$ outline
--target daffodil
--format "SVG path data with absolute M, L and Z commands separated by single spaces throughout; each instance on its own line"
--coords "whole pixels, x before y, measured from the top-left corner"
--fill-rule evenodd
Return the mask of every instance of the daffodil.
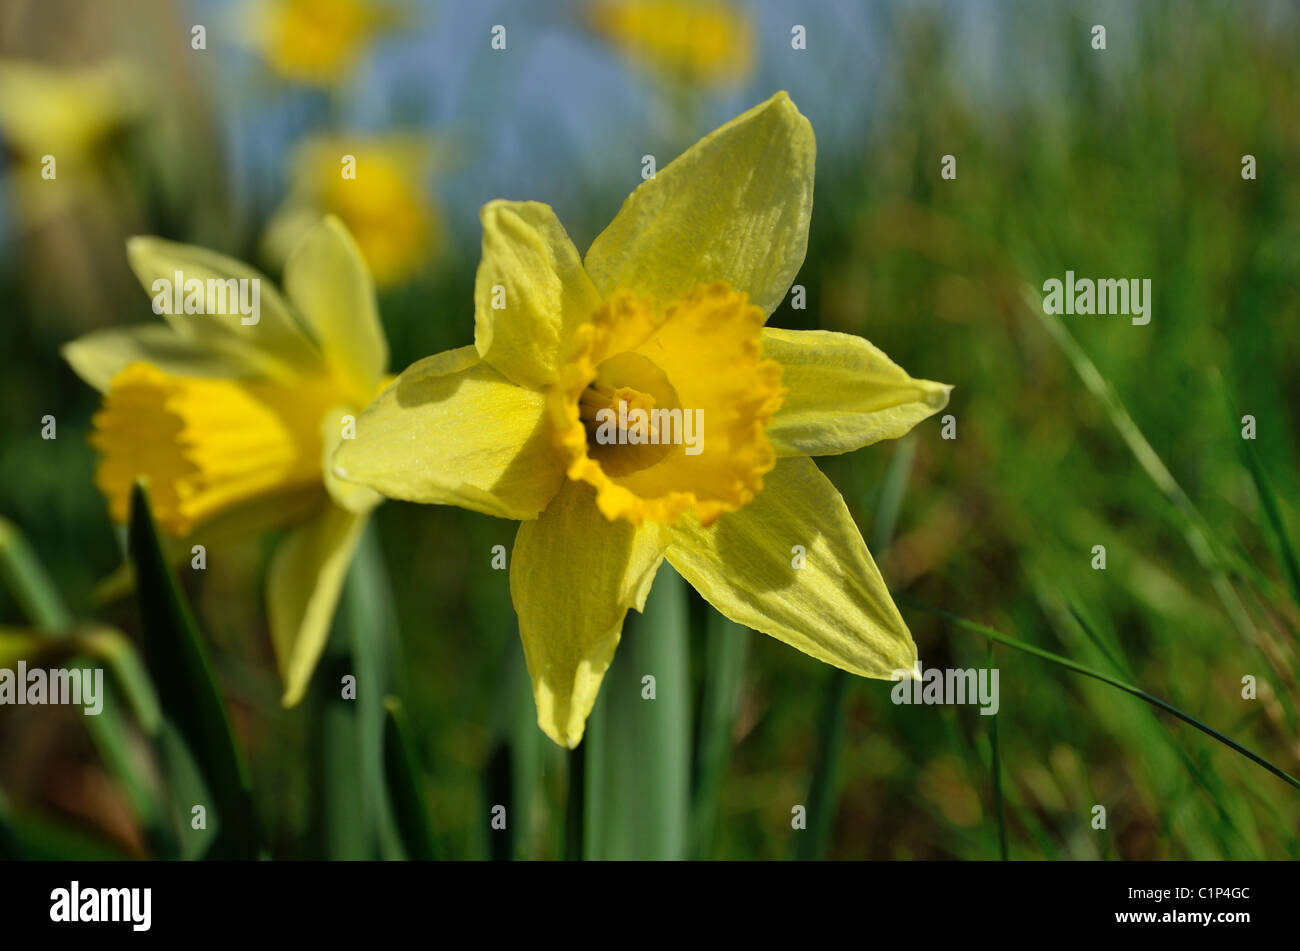
M 300 700 L 323 648 L 346 571 L 378 495 L 365 487 L 338 482 L 325 462 L 352 430 L 356 416 L 386 384 L 387 346 L 377 312 L 371 279 L 351 236 L 337 219 L 325 218 L 309 232 L 288 260 L 284 274 L 285 297 L 252 268 L 202 248 L 139 236 L 127 244 L 131 266 L 166 321 L 92 333 L 65 346 L 63 354 L 80 377 L 103 394 L 102 407 L 93 419 L 92 444 L 99 453 L 96 478 L 114 521 L 126 521 L 133 480 L 147 478 L 158 523 L 175 538 L 220 540 L 275 526 L 290 526 L 269 567 L 267 590 L 270 631 L 289 706 Z
M 743 11 L 727 0 L 596 0 L 588 6 L 588 20 L 594 31 L 630 58 L 667 79 L 692 84 L 714 85 L 743 80 L 753 70 L 754 42 L 752 25 Z
M 392 135 L 373 139 L 324 138 L 308 140 L 298 148 L 291 164 L 291 193 L 269 224 L 264 243 L 267 255 L 280 261 L 322 214 L 338 216 L 354 236 L 376 282 L 382 286 L 400 283 L 415 274 L 435 253 L 439 236 L 437 218 L 425 189 L 434 158 L 427 141 L 404 136 Z
M 139 116 L 145 101 L 143 82 L 137 69 L 123 61 L 113 60 L 90 66 L 69 68 L 18 60 L 0 60 L 0 136 L 14 161 L 10 179 L 26 220 L 35 221 L 102 186 L 102 171 L 113 136 Z
M 249 42 L 260 50 L 270 66 L 284 78 L 307 84 L 325 86 L 334 84 L 345 78 L 375 36 L 396 22 L 393 5 L 372 0 L 252 0 L 246 5 L 245 18 Z
M 815 148 L 811 126 L 783 92 L 708 135 L 635 190 L 583 259 L 548 205 L 495 201 L 482 209 L 483 245 L 475 292 L 475 344 L 424 359 L 410 367 L 358 419 L 357 437 L 335 453 L 335 473 L 395 498 L 445 504 L 521 521 L 510 562 L 510 586 L 542 730 L 560 745 L 577 746 L 630 607 L 640 610 L 664 558 L 723 615 L 855 674 L 884 679 L 915 664 L 916 648 L 839 493 L 809 457 L 842 453 L 901 434 L 946 404 L 949 386 L 912 378 L 864 339 L 839 333 L 766 329 L 763 323 L 782 300 L 804 260 L 812 202 Z M 600 426 L 636 411 L 699 413 L 704 425 L 697 449 L 661 440 L 600 438 Z

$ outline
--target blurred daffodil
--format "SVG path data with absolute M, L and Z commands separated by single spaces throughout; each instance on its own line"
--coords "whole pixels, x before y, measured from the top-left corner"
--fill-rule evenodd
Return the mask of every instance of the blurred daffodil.
M 374 37 L 398 22 L 393 5 L 372 0 L 252 0 L 246 7 L 247 34 L 252 45 L 259 49 L 273 70 L 285 78 L 310 85 L 329 86 L 344 80 Z
M 752 70 L 754 54 L 753 27 L 746 13 L 727 0 L 595 0 L 588 6 L 588 19 L 594 31 L 633 60 L 651 69 L 664 78 L 689 84 L 712 85 L 744 80 Z
M 14 162 L 9 176 L 25 219 L 35 221 L 100 186 L 112 137 L 141 114 L 145 100 L 143 82 L 138 71 L 124 61 L 110 61 L 90 67 L 70 68 L 16 60 L 0 60 L 0 135 Z
M 334 458 L 336 474 L 401 499 L 453 505 L 521 521 L 510 564 L 510 584 L 542 729 L 562 746 L 577 746 L 629 607 L 640 609 L 664 557 L 723 615 L 854 673 L 882 679 L 915 663 L 915 646 L 842 499 L 808 456 L 843 453 L 903 433 L 947 403 L 949 386 L 912 378 L 865 340 L 839 333 L 763 329 L 803 262 L 812 202 L 815 146 L 811 126 L 783 92 L 704 138 L 635 191 L 582 260 L 552 210 L 544 204 L 496 201 L 483 208 L 483 253 L 477 276 L 475 345 L 426 358 L 406 370 L 358 420 L 357 438 L 342 445 Z M 600 436 L 601 412 L 650 408 L 702 414 L 698 453 L 684 442 L 656 444 Z
M 325 643 L 346 571 L 378 494 L 363 487 L 338 481 L 324 462 L 351 432 L 354 418 L 384 386 L 389 352 L 376 309 L 371 279 L 353 240 L 339 221 L 327 217 L 309 232 L 286 263 L 283 296 L 258 273 L 236 261 L 201 248 L 149 238 L 134 238 L 127 245 L 130 264 L 166 322 L 93 332 L 64 347 L 64 355 L 79 376 L 104 394 L 102 408 L 94 417 L 91 441 L 99 454 L 96 479 L 116 522 L 127 519 L 131 486 L 138 475 L 148 478 L 156 517 L 168 534 L 185 539 L 236 537 L 274 525 L 292 525 L 270 562 L 267 592 L 271 635 L 289 706 L 300 700 Z
M 427 141 L 412 137 L 392 136 L 374 139 L 315 139 L 300 145 L 292 162 L 290 195 L 270 223 L 263 243 L 266 254 L 273 260 L 282 260 L 323 213 L 337 216 L 352 233 L 377 284 L 384 286 L 400 283 L 415 274 L 435 253 L 439 235 L 437 218 L 425 189 L 432 165 L 432 151 Z

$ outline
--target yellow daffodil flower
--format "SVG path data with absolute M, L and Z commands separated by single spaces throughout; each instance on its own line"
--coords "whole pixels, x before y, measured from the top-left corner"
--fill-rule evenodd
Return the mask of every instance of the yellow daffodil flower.
M 170 535 L 186 539 L 227 538 L 275 525 L 293 524 L 271 560 L 268 578 L 269 625 L 289 707 L 300 700 L 326 640 L 346 571 L 378 494 L 362 487 L 337 481 L 326 463 L 341 440 L 350 436 L 354 418 L 384 386 L 389 352 L 377 312 L 371 279 L 351 236 L 337 219 L 326 218 L 310 231 L 288 260 L 284 274 L 285 298 L 263 276 L 239 262 L 201 248 L 141 236 L 128 243 L 129 263 L 166 322 L 97 331 L 68 344 L 62 353 L 81 378 L 104 394 L 102 408 L 94 417 L 91 441 L 99 454 L 96 479 L 116 522 L 127 520 L 131 486 L 138 476 L 147 477 L 157 521 Z
M 116 60 L 82 68 L 65 68 L 27 61 L 0 60 L 0 136 L 14 160 L 10 177 L 25 218 L 35 222 L 102 185 L 100 175 L 107 148 L 113 135 L 141 114 L 145 99 L 140 73 L 125 62 Z
M 664 558 L 723 615 L 855 674 L 884 679 L 915 664 L 916 648 L 840 495 L 808 457 L 845 452 L 902 434 L 947 403 L 949 386 L 914 379 L 862 338 L 831 332 L 764 329 L 804 261 L 812 202 L 815 149 L 812 128 L 783 92 L 708 135 L 634 191 L 582 260 L 549 206 L 530 202 L 492 202 L 482 210 L 483 244 L 476 285 L 475 345 L 434 355 L 409 367 L 358 419 L 357 437 L 335 453 L 335 474 L 395 498 L 452 505 L 521 521 L 510 562 L 510 585 L 542 730 L 561 746 L 577 746 L 629 607 L 640 609 Z M 701 414 L 698 448 L 659 441 L 601 438 L 600 417 L 654 408 Z
M 337 216 L 353 235 L 377 284 L 384 286 L 400 283 L 415 274 L 434 254 L 439 237 L 437 218 L 425 190 L 432 165 L 432 152 L 427 142 L 400 135 L 373 139 L 313 139 L 298 147 L 291 169 L 291 194 L 268 226 L 263 248 L 272 260 L 282 260 L 323 213 Z
M 253 0 L 247 5 L 245 16 L 249 42 L 260 50 L 272 69 L 285 78 L 306 84 L 322 86 L 333 85 L 346 77 L 373 38 L 396 22 L 393 6 L 372 0 Z
M 668 79 L 694 84 L 712 85 L 743 80 L 751 73 L 754 56 L 753 29 L 748 17 L 738 8 L 725 0 L 597 0 L 588 6 L 588 19 L 594 31 L 629 57 Z

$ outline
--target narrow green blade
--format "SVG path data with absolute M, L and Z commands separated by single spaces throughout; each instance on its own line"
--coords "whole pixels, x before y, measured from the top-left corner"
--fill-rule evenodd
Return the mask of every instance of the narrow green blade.
M 432 829 L 428 814 L 423 782 L 420 778 L 402 706 L 397 698 L 390 697 L 385 700 L 384 743 L 385 772 L 397 826 L 408 857 L 412 860 L 428 861 L 436 858 Z
M 24 614 L 34 626 L 50 632 L 62 632 L 72 624 L 73 619 L 44 568 L 19 530 L 8 520 L 0 518 L 0 579 L 13 594 Z
M 185 742 L 201 772 L 220 818 L 221 830 L 208 857 L 252 859 L 258 857 L 263 845 L 262 831 L 253 803 L 247 768 L 235 742 L 206 651 L 191 612 L 168 566 L 143 485 L 138 483 L 133 489 L 128 537 L 130 557 L 135 567 L 145 662 L 159 696 L 161 708 Z
M 707 858 L 713 851 L 723 781 L 732 750 L 735 727 L 741 703 L 751 632 L 714 611 L 710 611 L 707 626 L 706 662 L 696 766 L 696 777 L 692 808 L 692 853 L 695 858 Z

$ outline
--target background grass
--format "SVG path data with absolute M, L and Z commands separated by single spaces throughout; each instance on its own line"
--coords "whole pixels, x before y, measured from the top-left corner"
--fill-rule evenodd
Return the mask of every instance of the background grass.
M 1153 3 L 1131 6 L 1032 4 L 872 5 L 873 82 L 796 86 L 856 54 L 840 48 L 798 64 L 791 95 L 817 126 L 821 148 L 809 251 L 798 281 L 809 289 L 807 311 L 777 310 L 774 325 L 864 334 L 915 375 L 952 383 L 957 439 L 942 440 L 937 418 L 918 426 L 891 542 L 875 547 L 890 588 L 1137 685 L 1235 738 L 1294 775 L 1299 770 L 1295 547 L 1300 479 L 1300 81 L 1296 11 L 1277 4 Z M 1002 834 L 1012 859 L 1298 858 L 1298 793 L 1206 736 L 1112 688 L 999 646 L 1001 705 L 995 727 L 972 708 L 894 706 L 886 684 L 848 678 L 768 638 L 726 628 L 687 590 L 691 735 L 709 755 L 692 768 L 691 854 L 735 860 L 796 854 L 791 806 L 808 803 L 828 706 L 843 705 L 842 742 L 824 854 L 834 858 L 998 858 Z M 451 509 L 388 503 L 380 511 L 317 680 L 364 662 L 404 705 L 400 731 L 378 706 L 339 718 L 320 689 L 297 711 L 281 711 L 260 589 L 270 538 L 225 550 L 180 578 L 200 623 L 275 855 L 394 854 L 421 790 L 429 812 L 428 852 L 443 858 L 502 854 L 488 826 L 489 807 L 508 794 L 515 821 L 506 855 L 564 856 L 567 758 L 534 728 L 505 572 L 491 570 L 491 546 L 513 544 L 514 524 Z M 0 323 L 0 513 L 21 530 L 73 614 L 140 631 L 132 599 L 97 604 L 93 587 L 121 561 L 120 544 L 95 490 L 86 434 L 96 398 L 57 357 L 58 346 L 91 327 L 146 320 L 147 300 L 126 274 L 119 233 L 140 230 L 204 243 L 255 261 L 256 203 L 223 221 L 214 194 L 266 191 L 231 168 L 164 187 L 140 171 L 141 189 L 105 228 L 71 217 L 30 234 L 12 221 L 0 274 L 7 319 Z M 0 708 L 1 825 L 57 829 L 73 851 L 152 854 L 143 818 L 73 711 Z M 447 255 L 412 283 L 380 297 L 395 367 L 471 340 L 474 221 L 451 223 Z M 1149 327 L 1109 318 L 1053 318 L 1069 339 L 1051 332 L 1023 295 L 1070 268 L 1082 277 L 1150 277 L 1155 298 Z M 895 443 L 823 462 L 870 539 Z M 585 174 L 562 215 L 580 247 L 600 230 L 634 181 L 635 165 Z M 984 667 L 988 643 L 930 613 L 903 606 L 925 666 Z M 372 801 L 386 752 L 405 775 L 397 818 Z M 789 33 L 778 4 L 754 6 L 769 52 Z M 823 139 L 820 121 L 853 99 L 871 116 Z M 1182 491 L 1153 478 L 1119 406 Z M 776 89 L 767 66 L 735 98 L 746 107 Z M 362 802 L 376 832 L 360 844 L 343 833 Z M 0 624 L 27 624 L 18 598 L 0 590 Z M 39 45 L 28 24 L 3 36 L 8 53 Z M 629 149 L 618 141 L 581 159 L 587 170 Z M 491 115 L 469 112 L 457 126 L 471 143 Z M 1088 47 L 1091 23 L 1109 23 L 1108 51 Z M 496 195 L 559 201 L 497 180 Z M 991 82 L 972 82 L 972 63 L 992 52 Z M 957 156 L 957 180 L 939 179 L 942 155 Z M 58 440 L 41 440 L 39 419 L 57 416 Z M 1094 364 L 1105 386 L 1089 388 L 1079 358 Z M 1240 178 L 1244 153 L 1257 157 L 1258 180 Z M 838 5 L 815 41 L 833 45 Z M 1241 440 L 1241 415 L 1255 416 L 1257 440 Z M 1005 828 L 994 800 L 994 735 Z M 629 624 L 629 640 L 653 633 L 649 618 Z M 1106 571 L 1089 566 L 1097 544 L 1107 547 Z M 1241 698 L 1245 675 L 1257 678 L 1258 699 Z M 1106 807 L 1106 830 L 1091 828 L 1094 805 Z M 321 753 L 357 749 L 341 766 Z M 691 137 L 714 124 L 702 108 Z

